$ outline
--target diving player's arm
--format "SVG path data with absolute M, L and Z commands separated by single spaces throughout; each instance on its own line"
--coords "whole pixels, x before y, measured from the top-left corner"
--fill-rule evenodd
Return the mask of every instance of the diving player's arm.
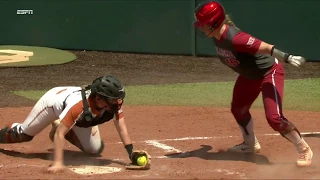
M 130 159 L 131 159 L 131 155 L 133 150 L 133 147 L 132 142 L 127 129 L 122 111 L 122 109 L 120 113 L 116 115 L 116 119 L 114 120 L 114 124 L 122 142 L 127 152 Z
M 60 115 L 59 117 L 61 120 L 61 122 L 58 127 L 54 136 L 54 160 L 53 165 L 59 166 L 62 167 L 64 166 L 64 156 L 63 152 L 64 148 L 65 136 L 70 130 L 74 125 L 76 121 L 82 112 L 83 107 L 81 101 L 80 101 L 76 103 L 76 104 L 68 106 L 65 109 Z
M 64 166 L 64 157 L 63 150 L 64 146 L 65 136 L 68 132 L 70 129 L 71 128 L 67 126 L 63 123 L 59 123 L 61 124 L 59 125 L 54 136 L 54 147 L 55 145 L 54 154 L 54 164 L 59 165 L 60 165 Z

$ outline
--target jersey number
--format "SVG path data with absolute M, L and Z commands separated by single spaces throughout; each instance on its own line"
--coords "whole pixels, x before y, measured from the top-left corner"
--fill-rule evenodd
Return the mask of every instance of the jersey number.
M 225 60 L 228 65 L 232 67 L 236 67 L 241 63 L 237 60 L 232 58 L 226 58 Z

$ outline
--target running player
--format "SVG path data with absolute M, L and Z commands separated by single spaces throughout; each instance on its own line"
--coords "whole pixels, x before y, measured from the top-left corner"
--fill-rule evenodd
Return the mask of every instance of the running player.
M 313 153 L 310 147 L 301 136 L 298 130 L 293 123 L 287 120 L 283 114 L 282 107 L 282 103 L 284 95 L 284 68 L 279 60 L 297 66 L 302 65 L 305 61 L 304 57 L 288 54 L 278 49 L 273 45 L 267 43 L 251 35 L 240 30 L 225 13 L 224 7 L 219 2 L 210 0 L 202 3 L 195 8 L 195 17 L 194 26 L 207 37 L 212 39 L 221 62 L 239 74 L 234 87 L 232 102 L 231 107 L 231 111 L 235 119 L 241 130 L 244 141 L 240 144 L 228 149 L 229 151 L 240 152 L 259 152 L 261 147 L 254 133 L 253 122 L 249 109 L 260 93 L 262 92 L 263 101 L 266 118 L 270 126 L 284 137 L 294 144 L 299 154 L 297 162 L 297 166 L 310 166 Z

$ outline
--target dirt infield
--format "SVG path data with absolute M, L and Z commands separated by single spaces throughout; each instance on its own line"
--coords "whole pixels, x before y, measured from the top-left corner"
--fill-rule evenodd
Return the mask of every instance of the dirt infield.
M 252 109 L 256 131 L 262 147 L 261 153 L 254 155 L 231 154 L 223 151 L 227 148 L 241 141 L 239 130 L 229 110 L 205 107 L 162 107 L 132 106 L 124 105 L 124 110 L 128 127 L 136 148 L 148 150 L 152 156 L 152 169 L 147 171 L 124 171 L 124 166 L 129 160 L 112 123 L 100 125 L 102 139 L 105 141 L 106 148 L 100 157 L 89 157 L 67 142 L 65 155 L 66 163 L 70 169 L 63 173 L 57 174 L 48 174 L 44 170 L 50 163 L 52 158 L 51 151 L 52 145 L 48 137 L 49 127 L 28 143 L 0 145 L 1 168 L 0 179 L 26 178 L 49 179 L 74 179 L 91 178 L 98 179 L 102 178 L 117 179 L 166 179 L 170 178 L 197 179 L 291 179 L 320 179 L 320 159 L 318 155 L 320 151 L 320 137 L 306 137 L 314 152 L 313 166 L 306 168 L 296 168 L 295 163 L 297 155 L 292 145 L 271 129 L 265 119 L 262 109 Z M 8 91 L 15 90 L 23 90 L 46 89 L 61 85 L 81 85 L 90 83 L 93 78 L 107 72 L 118 76 L 125 85 L 162 84 L 188 82 L 234 81 L 236 74 L 230 71 L 214 58 L 201 58 L 178 56 L 139 55 L 135 54 L 92 52 L 74 52 L 78 57 L 76 61 L 63 65 L 22 68 L 1 68 L 0 75 L 2 82 L 0 88 L 1 93 L 0 112 L 0 126 L 14 122 L 22 122 L 31 109 L 35 102 L 11 95 Z M 285 111 L 286 117 L 296 124 L 302 132 L 319 132 L 319 112 L 309 112 Z M 320 63 L 309 63 L 301 70 L 285 65 L 287 79 L 313 77 L 320 77 Z M 92 171 L 90 175 L 81 175 L 71 170 L 84 166 L 88 169 L 92 166 L 108 167 L 119 172 L 103 174 L 96 174 Z

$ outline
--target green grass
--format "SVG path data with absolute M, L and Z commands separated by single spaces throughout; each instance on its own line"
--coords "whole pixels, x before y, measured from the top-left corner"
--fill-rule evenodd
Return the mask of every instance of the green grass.
M 223 107 L 230 107 L 232 93 L 234 82 L 219 82 L 215 83 L 189 83 L 165 85 L 154 85 L 132 86 L 127 86 L 126 90 L 127 95 L 124 103 L 131 105 L 158 105 L 191 106 L 200 106 Z M 320 111 L 320 78 L 316 79 L 289 80 L 285 81 L 285 87 L 284 108 L 293 110 Z M 46 91 L 13 91 L 14 94 L 34 100 L 39 99 Z M 261 94 L 253 105 L 254 108 L 263 108 Z

